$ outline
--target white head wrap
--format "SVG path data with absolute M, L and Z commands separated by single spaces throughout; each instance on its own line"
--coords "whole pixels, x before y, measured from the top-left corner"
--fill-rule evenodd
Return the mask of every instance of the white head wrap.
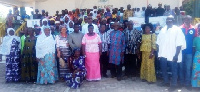
M 8 28 L 7 31 L 7 36 L 6 36 L 3 38 L 3 42 L 0 46 L 0 54 L 7 55 L 9 55 L 10 54 L 11 46 L 13 39 L 14 39 L 19 42 L 20 42 L 20 38 L 14 35 L 11 36 L 9 33 L 11 30 L 15 32 L 16 31 L 12 28 Z M 21 48 L 21 44 L 19 44 L 19 48 Z
M 46 54 L 54 54 L 55 52 L 55 45 L 56 43 L 52 35 L 51 34 L 51 29 L 50 31 L 50 36 L 46 36 L 45 33 L 41 34 L 37 39 L 36 46 L 36 57 L 39 58 L 44 58 Z M 43 26 L 43 33 L 44 31 L 44 30 L 48 28 L 49 29 L 51 28 L 49 26 L 45 26 L 44 28 Z

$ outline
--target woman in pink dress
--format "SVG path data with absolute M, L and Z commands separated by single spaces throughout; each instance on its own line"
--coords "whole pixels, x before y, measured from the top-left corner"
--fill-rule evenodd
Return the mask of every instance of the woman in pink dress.
M 100 66 L 99 60 L 101 53 L 102 48 L 100 36 L 97 34 L 93 32 L 94 28 L 94 26 L 92 25 L 88 25 L 88 29 L 89 33 L 85 34 L 82 40 L 82 47 L 83 55 L 85 55 L 86 56 L 85 61 L 85 66 L 87 71 L 86 78 L 89 81 L 97 81 L 101 79 Z

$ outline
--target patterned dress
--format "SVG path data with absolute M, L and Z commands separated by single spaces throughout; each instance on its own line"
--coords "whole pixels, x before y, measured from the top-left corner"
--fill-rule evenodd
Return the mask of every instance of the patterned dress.
M 51 84 L 55 83 L 58 79 L 57 63 L 55 59 L 55 54 L 51 53 L 47 54 L 46 53 L 45 57 L 40 59 L 38 65 L 38 69 L 37 80 L 37 84 L 44 84 L 51 83 Z
M 22 56 L 21 69 L 22 67 L 21 74 L 21 79 L 22 81 L 35 82 L 37 78 L 37 65 L 38 67 L 37 63 L 38 64 L 36 60 L 36 52 L 35 47 L 36 43 L 36 39 L 33 40 L 29 39 L 25 39 L 25 42 Z
M 120 56 L 121 52 L 124 52 L 125 50 L 125 37 L 123 32 L 122 34 L 122 32 L 118 30 L 119 31 L 112 31 L 110 34 L 110 41 L 109 39 L 110 48 L 109 63 L 111 63 L 117 65 L 119 65 L 122 61 L 122 64 L 124 60 L 123 57 Z
M 70 55 L 71 55 L 71 51 L 69 46 L 66 45 L 69 44 L 68 41 L 67 37 L 62 37 L 61 35 L 57 35 L 56 38 L 56 47 L 60 49 L 59 50 L 61 53 L 61 57 L 59 62 L 60 62 L 59 68 L 60 74 L 60 78 L 65 78 L 67 72 L 68 74 L 69 70 L 67 66 L 67 61 Z M 61 64 L 61 62 L 64 62 L 65 64 L 63 67 Z
M 193 42 L 193 47 L 197 48 L 196 49 L 196 50 L 193 61 L 192 76 L 192 80 L 191 81 L 192 87 L 200 87 L 200 37 L 196 37 Z
M 153 49 L 151 48 L 156 49 L 156 35 L 154 34 L 150 35 L 152 34 L 145 34 L 143 35 L 142 36 L 142 41 L 140 49 L 141 52 L 142 50 L 142 61 L 140 73 L 140 78 L 148 81 L 149 82 L 156 82 L 155 67 L 154 65 L 155 57 L 154 55 L 153 58 L 149 59 L 150 53 L 151 55 L 151 49 Z
M 79 88 L 81 84 L 82 83 L 84 78 L 85 78 L 86 74 L 85 63 L 85 57 L 81 56 L 76 60 L 74 59 L 70 60 L 71 62 L 70 63 L 72 64 L 70 64 L 72 68 L 72 71 L 71 72 L 66 74 L 66 82 L 69 87 L 74 88 Z M 73 77 L 73 72 L 77 70 L 78 68 L 80 70 L 74 74 L 76 75 Z
M 12 41 L 10 53 L 9 55 L 6 55 L 6 75 L 5 79 L 6 77 L 6 82 L 12 82 L 12 81 L 16 82 L 20 80 L 20 69 L 21 71 L 20 66 L 20 50 L 19 46 L 20 42 L 15 39 L 12 40 Z

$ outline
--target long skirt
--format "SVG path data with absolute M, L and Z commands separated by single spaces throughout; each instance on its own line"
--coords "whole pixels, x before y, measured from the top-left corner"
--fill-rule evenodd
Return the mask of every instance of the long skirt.
M 19 42 L 14 39 L 13 40 L 11 46 L 10 54 L 8 55 L 6 55 L 6 77 L 5 75 L 6 82 L 18 82 L 20 79 L 20 74 L 21 76 L 20 71 L 21 71 L 20 64 L 20 50 L 18 46 L 19 46 L 20 42 Z
M 194 56 L 193 63 L 192 76 L 192 81 L 191 84 L 192 82 L 192 87 L 200 87 L 200 52 L 198 51 L 197 50 Z
M 142 61 L 140 73 L 140 78 L 148 81 L 149 82 L 156 82 L 155 68 L 154 63 L 155 59 L 155 55 L 153 58 L 149 59 L 149 57 L 151 53 L 149 52 L 142 52 Z
M 100 66 L 100 62 L 99 61 L 100 57 L 99 52 L 93 53 L 86 52 L 85 65 L 87 71 L 86 78 L 88 81 L 99 80 L 101 79 Z
M 44 58 L 40 59 L 38 65 L 38 69 L 37 80 L 37 84 L 43 84 L 52 83 L 50 84 L 56 83 L 54 82 L 58 80 L 57 64 L 55 63 L 57 63 L 55 59 L 55 54 L 51 53 L 53 54 L 46 54 Z
M 67 86 L 68 86 L 75 89 L 80 87 L 80 85 L 81 85 L 86 74 L 86 71 L 80 71 L 76 73 L 75 74 L 73 77 L 73 73 L 67 73 L 66 76 L 66 82 Z

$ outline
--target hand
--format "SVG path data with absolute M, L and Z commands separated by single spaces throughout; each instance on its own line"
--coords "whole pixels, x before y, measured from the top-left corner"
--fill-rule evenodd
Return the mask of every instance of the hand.
M 149 59 L 152 59 L 154 55 L 155 54 L 150 54 Z
M 121 52 L 120 55 L 122 58 L 124 56 L 124 52 Z
M 173 58 L 173 61 L 177 62 L 178 60 L 178 56 L 176 54 Z
M 102 53 L 102 52 L 100 51 L 99 53 L 101 57 Z
M 107 51 L 107 56 L 109 56 L 109 51 Z
M 60 58 L 60 50 L 57 54 L 57 57 Z

